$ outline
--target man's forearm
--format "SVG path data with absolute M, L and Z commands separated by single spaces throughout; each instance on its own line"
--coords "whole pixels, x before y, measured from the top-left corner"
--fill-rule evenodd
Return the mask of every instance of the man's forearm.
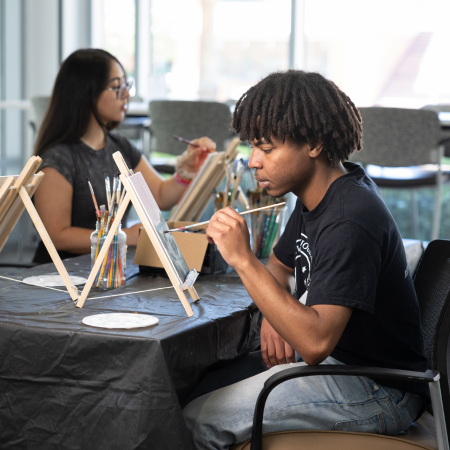
M 275 262 L 273 256 L 268 262 L 266 266 L 267 270 L 269 271 L 282 287 L 286 289 L 286 291 L 292 294 L 294 290 L 294 284 L 295 280 L 293 276 L 284 270 Z

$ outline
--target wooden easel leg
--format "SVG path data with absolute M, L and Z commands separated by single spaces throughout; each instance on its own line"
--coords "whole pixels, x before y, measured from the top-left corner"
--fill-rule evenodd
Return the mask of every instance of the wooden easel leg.
M 199 299 L 198 295 L 195 289 L 195 287 L 191 287 L 193 288 L 188 288 L 188 290 L 194 302 L 198 301 Z
M 101 249 L 99 253 L 83 290 L 80 296 L 76 305 L 77 307 L 82 308 L 86 299 L 95 280 L 95 278 L 100 268 L 107 253 L 123 216 L 130 201 L 130 197 L 127 191 L 125 196 L 117 212 L 116 216 L 106 237 Z
M 25 187 L 21 187 L 19 193 L 20 196 L 39 234 L 51 257 L 71 297 L 74 301 L 78 299 L 78 289 L 74 286 L 70 277 L 57 251 L 32 202 Z
M 178 285 L 173 284 L 176 292 L 188 316 L 188 317 L 192 317 L 194 314 L 191 306 L 188 301 L 186 296 L 183 290 L 182 291 Z

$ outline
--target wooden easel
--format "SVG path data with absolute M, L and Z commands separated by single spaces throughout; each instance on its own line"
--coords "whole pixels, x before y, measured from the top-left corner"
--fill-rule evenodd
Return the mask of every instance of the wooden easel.
M 2 250 L 23 212 L 26 208 L 64 283 L 73 301 L 78 300 L 78 290 L 73 284 L 68 273 L 63 264 L 60 257 L 45 228 L 31 200 L 31 198 L 39 185 L 44 175 L 42 172 L 36 173 L 42 161 L 39 156 L 33 156 L 29 160 L 19 176 L 0 177 L 0 251 Z
M 214 188 L 217 188 L 221 181 L 224 179 L 226 171 L 226 163 L 232 161 L 236 158 L 237 152 L 236 147 L 240 144 L 240 140 L 237 136 L 231 142 L 225 152 L 214 153 L 210 154 L 197 175 L 173 211 L 169 219 L 171 221 L 180 221 L 197 222 L 211 199 L 211 194 Z
M 143 205 L 140 199 L 132 180 L 130 180 L 130 172 L 120 152 L 115 152 L 113 157 L 121 173 L 120 178 L 126 190 L 125 196 L 119 207 L 116 217 L 110 228 L 84 288 L 77 302 L 77 307 L 83 307 L 85 301 L 103 261 L 114 238 L 115 233 L 128 205 L 131 200 L 141 221 L 161 261 L 186 312 L 189 317 L 193 316 L 193 311 L 183 291 L 187 289 L 194 301 L 197 301 L 199 298 L 193 284 L 190 286 L 185 284 L 185 280 L 181 279 L 166 249 L 162 243 L 154 225 L 150 218 L 149 213 Z M 145 188 L 151 196 L 147 185 L 145 183 Z

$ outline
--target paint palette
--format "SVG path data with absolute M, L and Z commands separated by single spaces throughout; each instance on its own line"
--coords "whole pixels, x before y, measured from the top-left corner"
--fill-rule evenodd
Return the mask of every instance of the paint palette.
M 47 274 L 49 275 L 44 275 L 28 277 L 22 280 L 24 283 L 37 286 L 50 287 L 65 287 L 64 283 L 61 276 L 56 274 Z M 87 279 L 83 277 L 75 276 L 70 276 L 71 280 L 74 285 L 82 285 L 86 283 Z
M 85 325 L 96 327 L 112 329 L 129 329 L 146 327 L 154 325 L 158 323 L 159 319 L 151 315 L 131 313 L 109 313 L 105 314 L 99 314 L 85 317 L 82 321 Z

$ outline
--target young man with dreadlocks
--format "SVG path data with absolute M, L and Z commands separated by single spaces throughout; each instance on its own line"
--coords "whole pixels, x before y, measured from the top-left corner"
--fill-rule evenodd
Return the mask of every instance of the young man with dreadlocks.
M 254 148 L 248 166 L 255 169 L 255 179 L 271 196 L 280 197 L 291 191 L 298 199 L 295 209 L 265 268 L 251 251 L 245 219 L 229 207 L 212 216 L 207 233 L 208 240 L 215 243 L 226 261 L 236 270 L 250 295 L 264 316 L 261 328 L 261 355 L 269 369 L 252 377 L 202 396 L 189 403 L 183 412 L 197 449 L 223 449 L 250 438 L 253 413 L 257 397 L 266 379 L 290 364 L 346 364 L 426 371 L 418 303 L 399 232 L 375 185 L 360 166 L 346 161 L 352 152 L 361 149 L 361 116 L 352 101 L 335 84 L 316 73 L 291 70 L 269 75 L 244 94 L 238 102 L 233 117 L 233 126 L 241 139 L 249 141 Z M 290 380 L 278 386 L 269 397 L 264 411 L 264 433 L 283 430 L 315 429 L 357 431 L 394 435 L 406 430 L 427 404 L 430 394 L 416 383 L 339 376 L 317 376 Z M 294 349 L 301 358 L 296 363 Z

